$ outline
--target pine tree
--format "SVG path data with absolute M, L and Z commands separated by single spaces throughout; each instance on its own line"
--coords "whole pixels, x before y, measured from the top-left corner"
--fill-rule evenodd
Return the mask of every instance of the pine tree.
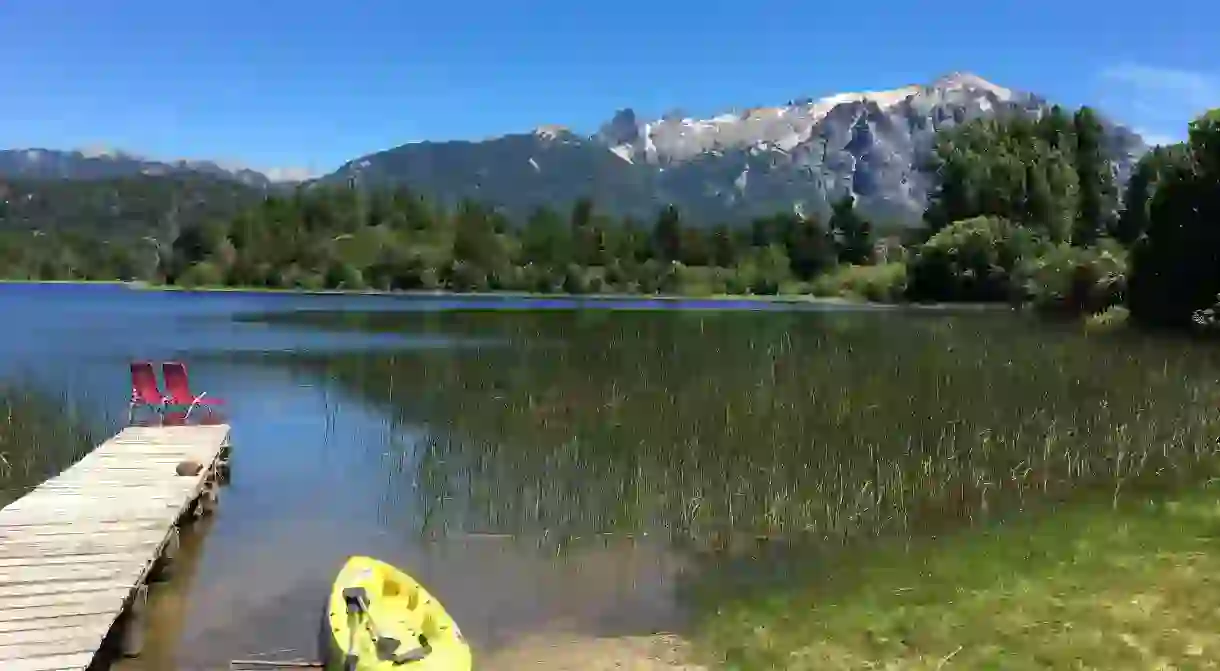
M 682 229 L 679 211 L 673 204 L 664 207 L 659 213 L 653 232 L 653 242 L 656 258 L 665 261 L 675 261 L 681 259 L 681 239 Z
M 1148 227 L 1149 219 L 1148 206 L 1155 180 L 1157 153 L 1162 150 L 1158 148 L 1140 158 L 1127 183 L 1123 200 L 1124 205 L 1113 231 L 1114 238 L 1128 247 L 1135 243 Z
M 1100 120 L 1090 107 L 1081 107 L 1074 116 L 1074 125 L 1076 138 L 1075 165 L 1080 187 L 1079 209 L 1071 240 L 1075 245 L 1090 245 L 1104 232 L 1110 229 L 1115 207 L 1116 189 L 1114 183 L 1111 164 L 1106 157 L 1104 148 L 1105 132 Z
M 735 240 L 732 233 L 727 226 L 719 225 L 713 229 L 711 239 L 711 247 L 712 263 L 717 266 L 726 268 L 734 266 L 737 261 L 738 254 Z
M 1026 165 L 1026 220 L 1031 223 L 1041 228 L 1048 229 L 1052 228 L 1054 205 L 1054 198 L 1046 170 L 1046 166 L 1031 163 Z
M 859 215 L 855 208 L 854 196 L 850 193 L 832 205 L 832 215 L 830 221 L 830 230 L 837 243 L 839 260 L 845 263 L 856 264 L 866 263 L 871 259 L 873 243 L 871 225 Z

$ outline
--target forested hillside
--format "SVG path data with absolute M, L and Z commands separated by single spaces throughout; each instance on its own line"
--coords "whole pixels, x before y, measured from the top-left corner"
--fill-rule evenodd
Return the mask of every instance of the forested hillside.
M 185 173 L 160 176 L 140 175 L 101 179 L 0 179 L 0 260 L 4 277 L 38 279 L 96 279 L 153 277 L 156 273 L 156 248 L 167 248 L 182 230 L 210 221 L 227 219 L 263 200 L 264 190 L 226 179 L 199 174 Z
M 739 226 L 688 220 L 676 206 L 663 207 L 649 220 L 613 216 L 588 198 L 563 211 L 541 206 L 520 220 L 471 199 L 447 208 L 406 187 L 380 189 L 314 185 L 272 195 L 229 183 L 151 179 L 57 183 L 55 197 L 8 185 L 2 258 L 4 274 L 12 278 L 144 279 L 180 285 L 340 289 L 731 294 L 811 293 L 883 300 L 1028 302 L 1047 311 L 1092 314 L 1125 303 L 1136 320 L 1149 325 L 1210 327 L 1220 282 L 1220 235 L 1214 225 L 1220 215 L 1220 111 L 1192 122 L 1189 142 L 1145 153 L 1122 190 L 1102 146 L 1102 124 L 1088 107 L 1071 114 L 1056 108 L 1039 118 L 979 119 L 942 131 L 923 170 L 934 185 L 923 225 L 902 236 L 879 236 L 849 196 L 838 200 L 827 217 L 780 212 Z M 162 213 L 152 232 L 134 222 L 155 212 Z

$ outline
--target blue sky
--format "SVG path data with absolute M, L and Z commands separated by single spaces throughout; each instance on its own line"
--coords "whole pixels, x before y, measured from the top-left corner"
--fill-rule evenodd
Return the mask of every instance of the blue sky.
M 1095 0 L 933 2 L 874 0 L 870 2 L 623 0 L 602 3 L 543 0 L 530 2 L 383 0 L 335 2 L 266 0 L 3 0 L 0 4 L 0 147 L 70 148 L 103 145 L 161 158 L 210 158 L 264 168 L 293 168 L 324 172 L 362 154 L 421 139 L 475 139 L 554 123 L 589 133 L 624 105 L 650 117 L 678 107 L 694 115 L 844 91 L 896 88 L 958 70 L 971 71 L 1003 86 L 1032 91 L 1066 105 L 1090 104 L 1158 140 L 1181 137 L 1192 115 L 1220 104 L 1220 5 L 1213 0 L 1172 0 L 1154 5 Z

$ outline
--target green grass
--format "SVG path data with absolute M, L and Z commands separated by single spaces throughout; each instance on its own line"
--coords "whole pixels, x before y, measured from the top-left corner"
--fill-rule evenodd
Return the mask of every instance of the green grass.
M 704 649 L 732 669 L 1033 669 L 1214 668 L 1220 656 L 1220 488 L 1211 487 L 1171 497 L 1112 505 L 1108 502 L 1078 505 L 1021 522 L 903 545 L 877 546 L 848 566 L 836 566 L 832 577 L 809 570 L 784 592 L 764 590 L 753 596 L 737 596 L 703 621 L 698 640 Z

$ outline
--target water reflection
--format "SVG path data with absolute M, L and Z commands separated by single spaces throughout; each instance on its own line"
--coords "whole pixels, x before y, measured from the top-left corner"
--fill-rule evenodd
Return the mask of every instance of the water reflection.
M 705 538 L 721 533 L 832 538 L 932 531 L 1059 499 L 1081 488 L 1112 489 L 1179 484 L 1201 476 L 1215 452 L 1220 419 L 1213 357 L 1152 341 L 1097 344 L 1074 333 L 1032 329 L 1018 321 L 955 317 L 933 321 L 904 315 L 730 315 L 482 314 L 456 313 L 433 326 L 456 334 L 491 333 L 511 346 L 467 352 L 416 352 L 265 359 L 261 365 L 285 366 L 336 382 L 402 423 L 428 424 L 386 467 L 405 474 L 387 479 L 387 497 L 416 497 L 429 533 L 480 531 L 560 539 L 614 531 Z M 333 319 L 332 327 L 385 331 L 420 328 L 414 316 L 349 315 Z M 310 323 L 325 324 L 326 315 L 313 314 Z
M 698 305 L 691 312 L 665 312 L 610 302 L 607 310 L 569 311 L 579 300 L 527 311 L 513 302 L 131 292 L 117 288 L 0 291 L 0 308 L 23 316 L 31 331 L 0 333 L 1 375 L 24 374 L 85 400 L 80 415 L 102 434 L 115 430 L 126 405 L 128 358 L 184 358 L 190 366 L 193 387 L 226 399 L 234 440 L 233 476 L 216 515 L 189 543 L 180 577 L 158 590 L 158 617 L 148 653 L 124 669 L 213 668 L 235 658 L 309 656 L 328 583 L 347 555 L 365 552 L 402 565 L 437 592 L 481 652 L 541 630 L 560 628 L 605 634 L 636 634 L 680 627 L 707 589 L 743 584 L 778 589 L 757 579 L 813 565 L 831 575 L 852 562 L 853 543 L 967 526 L 1053 502 L 1089 487 L 1106 490 L 1187 483 L 1207 474 L 1220 432 L 1216 353 L 1142 339 L 1100 342 L 997 315 L 953 316 L 880 311 L 818 311 L 752 303 L 750 313 Z

